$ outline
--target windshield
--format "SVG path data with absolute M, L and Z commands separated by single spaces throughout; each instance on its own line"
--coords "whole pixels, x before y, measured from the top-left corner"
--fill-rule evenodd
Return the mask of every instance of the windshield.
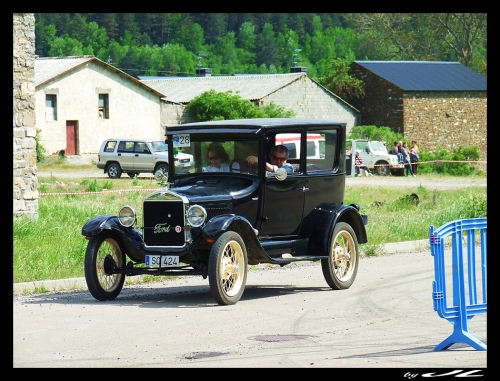
M 387 153 L 387 149 L 386 148 L 382 143 L 383 142 L 377 141 L 371 141 L 371 143 L 370 144 L 373 151 L 382 151 Z
M 179 157 L 183 154 L 192 155 L 193 159 L 192 167 L 189 173 L 229 173 L 233 172 L 242 173 L 250 175 L 257 175 L 257 165 L 248 165 L 247 158 L 252 155 L 258 156 L 259 141 L 255 139 L 244 139 L 240 138 L 228 139 L 221 139 L 221 135 L 214 136 L 202 135 L 196 136 L 192 135 L 188 137 L 179 139 L 176 134 L 173 138 L 174 154 Z M 175 168 L 177 174 L 185 174 L 185 171 L 180 171 Z M 184 137 L 186 135 L 178 135 Z

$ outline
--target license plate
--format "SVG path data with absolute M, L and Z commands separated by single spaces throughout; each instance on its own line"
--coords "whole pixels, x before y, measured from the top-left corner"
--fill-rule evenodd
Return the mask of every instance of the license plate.
M 150 255 L 146 255 L 145 262 L 146 266 L 159 267 L 170 267 L 179 266 L 179 256 L 170 256 Z

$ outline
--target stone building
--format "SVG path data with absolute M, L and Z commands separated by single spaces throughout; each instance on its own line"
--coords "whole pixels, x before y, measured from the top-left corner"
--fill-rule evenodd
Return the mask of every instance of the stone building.
M 442 148 L 451 152 L 454 148 L 478 146 L 481 161 L 486 161 L 487 151 L 486 139 L 487 119 L 487 89 L 486 78 L 457 62 L 395 61 L 355 61 L 350 67 L 350 75 L 365 82 L 365 96 L 360 99 L 350 101 L 361 113 L 360 125 L 388 126 L 394 131 L 402 134 L 407 140 L 416 140 L 421 150 L 432 151 Z
M 217 92 L 231 91 L 232 93 L 252 102 L 259 107 L 272 103 L 295 112 L 295 118 L 322 119 L 328 119 L 346 122 L 348 132 L 354 126 L 358 124 L 359 113 L 357 109 L 315 81 L 308 77 L 304 70 L 296 71 L 292 68 L 292 72 L 287 74 L 211 76 L 211 69 L 207 68 L 197 69 L 197 77 L 138 77 L 142 82 L 164 94 L 162 106 L 162 124 L 166 126 L 174 124 L 186 123 L 192 121 L 187 105 L 193 98 L 205 92 L 213 89 Z
M 13 13 L 13 20 L 13 211 L 14 217 L 26 217 L 38 219 L 38 182 L 36 174 L 37 168 L 36 155 L 35 98 L 35 72 L 34 68 L 35 56 L 35 20 L 34 13 Z

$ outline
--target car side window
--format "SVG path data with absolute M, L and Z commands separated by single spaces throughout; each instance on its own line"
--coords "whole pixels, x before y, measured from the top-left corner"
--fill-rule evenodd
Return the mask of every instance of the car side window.
M 131 152 L 129 153 L 134 152 L 134 142 L 128 141 L 122 141 L 119 143 L 118 152 L 126 152 L 124 153 Z
M 149 150 L 145 142 L 136 142 L 135 145 L 135 152 L 138 153 L 149 153 Z
M 332 171 L 337 167 L 335 160 L 336 160 L 336 153 L 338 141 L 337 136 L 337 130 L 319 130 L 317 131 L 309 131 L 307 135 L 307 171 L 308 173 Z
M 104 152 L 114 152 L 116 145 L 117 142 L 115 141 L 108 141 L 106 144 L 105 149 L 104 147 Z

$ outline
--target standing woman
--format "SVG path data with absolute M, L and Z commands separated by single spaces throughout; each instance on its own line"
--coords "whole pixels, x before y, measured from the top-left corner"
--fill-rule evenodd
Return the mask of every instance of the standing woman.
M 417 173 L 417 166 L 419 159 L 419 151 L 417 143 L 414 139 L 412 142 L 412 146 L 410 149 L 410 158 L 413 174 L 416 175 Z
M 402 152 L 405 169 L 406 175 L 407 176 L 410 174 L 415 177 L 416 176 L 413 171 L 410 162 L 410 152 L 408 147 L 407 142 L 404 142 L 401 148 Z

